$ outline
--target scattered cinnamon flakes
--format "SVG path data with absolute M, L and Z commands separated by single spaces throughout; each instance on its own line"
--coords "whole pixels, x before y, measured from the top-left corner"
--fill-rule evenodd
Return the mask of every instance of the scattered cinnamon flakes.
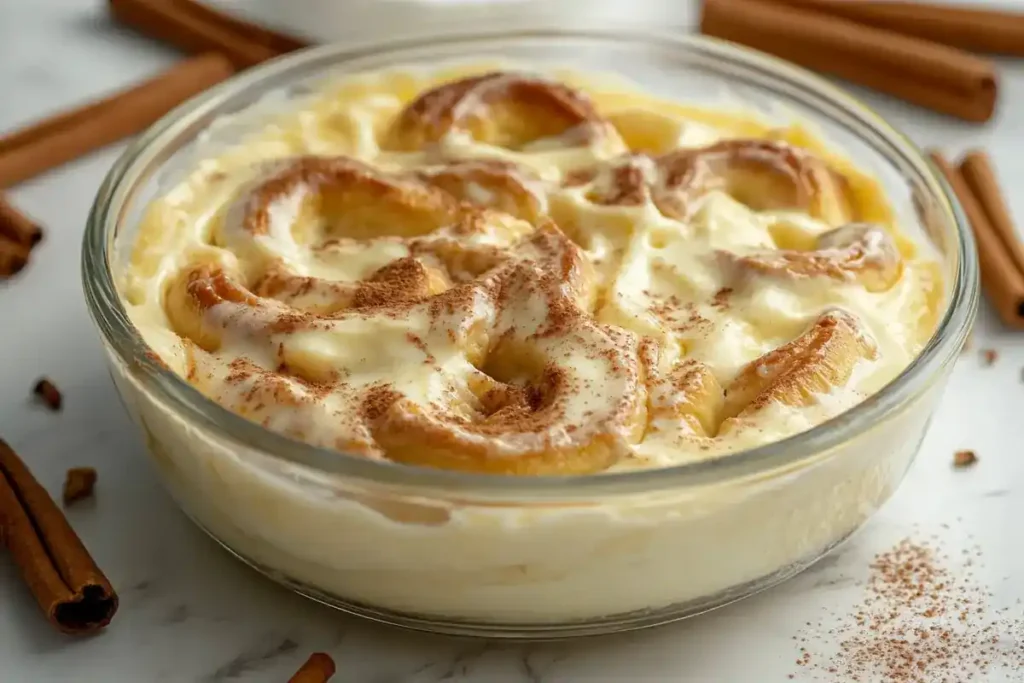
M 992 367 L 998 359 L 998 354 L 996 350 L 988 348 L 980 350 L 981 355 L 981 359 L 983 367 Z
M 974 567 L 982 558 L 980 547 L 965 550 L 955 561 L 932 543 L 905 538 L 872 560 L 865 596 L 849 613 L 831 615 L 794 638 L 803 645 L 796 663 L 802 668 L 789 677 L 823 682 L 956 683 L 989 681 L 997 670 L 1012 674 L 1004 680 L 1017 680 L 1024 667 L 1024 650 L 1018 644 L 1024 632 L 1019 608 L 995 610 L 990 605 L 991 593 L 975 580 Z
M 960 450 L 955 452 L 953 463 L 955 468 L 966 468 L 976 463 L 978 459 L 974 451 L 970 450 Z
M 41 399 L 52 411 L 59 411 L 62 406 L 62 394 L 53 382 L 47 378 L 43 377 L 38 380 L 34 386 L 33 391 L 34 395 Z
M 95 469 L 88 467 L 78 467 L 67 470 L 63 491 L 63 501 L 66 506 L 74 503 L 82 499 L 87 498 L 92 496 L 94 487 L 97 480 L 97 473 Z

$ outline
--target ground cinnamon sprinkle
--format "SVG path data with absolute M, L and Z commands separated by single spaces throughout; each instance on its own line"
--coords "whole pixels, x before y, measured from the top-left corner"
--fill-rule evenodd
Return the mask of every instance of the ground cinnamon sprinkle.
M 971 548 L 955 561 L 931 542 L 920 542 L 907 538 L 875 557 L 871 565 L 865 598 L 848 614 L 838 616 L 833 623 L 820 622 L 797 638 L 798 642 L 810 644 L 802 648 L 797 662 L 803 669 L 789 677 L 818 681 L 850 681 L 856 683 L 962 683 L 966 681 L 987 681 L 995 671 L 1024 673 L 1024 653 L 1019 644 L 1024 628 L 1019 609 L 1015 613 L 990 607 L 990 592 L 977 582 L 972 569 L 981 557 L 980 547 Z M 829 641 L 838 640 L 838 649 L 813 656 L 806 648 L 813 646 L 815 637 Z
M 712 301 L 712 306 L 718 309 L 723 310 L 729 308 L 729 300 L 734 290 L 728 287 L 724 287 L 716 292 Z

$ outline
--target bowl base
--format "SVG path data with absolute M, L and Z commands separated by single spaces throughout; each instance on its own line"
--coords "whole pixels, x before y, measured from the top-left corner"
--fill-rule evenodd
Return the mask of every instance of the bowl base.
M 827 555 L 851 536 L 855 529 L 811 557 L 786 566 L 770 574 L 711 596 L 656 609 L 642 610 L 583 621 L 536 623 L 507 623 L 461 620 L 395 611 L 379 608 L 329 594 L 295 580 L 278 571 L 253 560 L 229 545 L 190 515 L 193 522 L 228 552 L 264 576 L 298 594 L 345 613 L 388 625 L 415 631 L 452 636 L 527 641 L 545 641 L 611 634 L 660 626 L 699 615 L 751 596 L 797 575 Z

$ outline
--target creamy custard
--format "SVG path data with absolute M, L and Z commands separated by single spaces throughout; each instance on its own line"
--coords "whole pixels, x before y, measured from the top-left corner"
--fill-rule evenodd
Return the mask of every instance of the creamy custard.
M 583 91 L 509 74 L 492 87 L 431 99 L 417 96 L 451 82 L 456 73 L 389 72 L 331 85 L 299 111 L 281 116 L 239 146 L 208 160 L 150 206 L 121 284 L 131 317 L 158 355 L 212 399 L 266 426 L 307 442 L 369 457 L 464 469 L 518 473 L 577 473 L 667 466 L 746 449 L 801 432 L 849 408 L 893 379 L 916 355 L 932 332 L 940 286 L 937 266 L 901 235 L 877 186 L 799 127 L 773 129 L 738 115 L 701 111 L 571 74 L 557 74 Z M 505 268 L 507 281 L 531 281 L 547 268 L 531 250 L 561 249 L 584 271 L 567 304 L 580 312 L 568 330 L 539 344 L 537 338 L 561 300 L 536 288 L 522 288 L 512 306 L 496 301 L 493 271 Z M 511 330 L 519 341 L 510 365 L 530 353 L 562 369 L 556 389 L 536 371 L 508 370 L 493 378 L 482 365 Z M 409 178 L 459 183 L 463 203 L 491 207 L 472 214 L 424 207 L 437 198 L 418 195 Z M 518 390 L 542 394 L 516 427 L 493 418 L 487 392 Z M 390 284 L 414 275 L 428 281 L 418 301 L 397 311 Z M 789 366 L 748 392 L 748 405 L 728 406 L 738 378 L 772 376 L 773 352 Z M 217 290 L 220 275 L 253 300 L 198 302 L 197 287 Z M 450 266 L 453 249 L 462 261 L 495 252 L 493 269 L 468 274 Z M 352 160 L 353 169 L 295 168 L 307 155 Z M 424 142 L 435 117 L 470 120 Z M 361 306 L 356 298 L 374 278 L 381 281 L 378 305 Z M 832 313 L 840 314 L 839 333 L 865 340 L 862 348 L 829 338 Z M 366 418 L 369 402 L 391 396 L 387 417 Z M 498 187 L 473 180 L 497 162 L 502 175 Z M 405 428 L 423 456 L 412 454 L 392 434 Z M 539 244 L 545 218 L 553 219 L 558 239 Z M 432 301 L 459 299 L 441 315 L 431 313 Z M 386 270 L 413 261 L 410 273 Z M 377 191 L 394 178 L 389 197 Z M 413 138 L 395 138 L 405 124 Z M 672 187 L 672 173 L 689 177 Z
M 691 108 L 607 81 L 559 71 L 551 77 L 587 92 L 599 117 L 548 136 L 504 146 L 479 140 L 501 136 L 481 121 L 443 135 L 423 149 L 397 150 L 390 133 L 403 111 L 423 92 L 488 66 L 434 73 L 389 72 L 331 83 L 293 112 L 273 116 L 242 143 L 205 157 L 147 210 L 120 286 L 130 315 L 150 346 L 167 364 L 216 401 L 285 435 L 369 457 L 468 469 L 486 465 L 517 474 L 648 469 L 711 458 L 799 433 L 847 409 L 900 373 L 932 332 L 941 292 L 937 266 L 900 234 L 878 185 L 799 127 L 773 128 L 750 116 Z M 311 470 L 243 445 L 168 408 L 126 368 L 115 364 L 114 378 L 145 432 L 155 463 L 184 507 L 222 542 L 278 579 L 377 616 L 393 611 L 428 628 L 457 621 L 495 629 L 593 623 L 601 630 L 702 611 L 791 574 L 856 529 L 890 495 L 916 450 L 942 378 L 937 376 L 922 395 L 815 458 L 710 483 L 639 493 L 535 497 L 388 485 Z M 791 207 L 793 186 L 728 166 L 700 193 L 680 194 L 671 176 L 693 151 L 733 140 L 776 143 L 774 159 L 815 190 Z M 398 203 L 336 191 L 408 175 L 491 208 L 485 217 L 405 188 Z M 360 182 L 336 182 L 334 191 L 257 193 L 271 179 L 310 178 L 318 172 Z M 563 408 L 558 419 L 496 421 L 501 409 L 544 411 L 546 397 Z M 574 372 L 568 379 L 516 362 L 536 353 Z M 535 334 L 553 319 L 551 302 L 569 311 L 570 333 Z M 313 162 L 304 175 L 294 169 L 299 155 L 350 158 L 339 166 Z M 583 352 L 599 343 L 624 364 L 617 369 Z M 593 399 L 614 428 L 593 427 Z M 482 173 L 496 160 L 513 165 L 495 176 Z M 510 400 L 480 419 L 494 396 Z M 562 442 L 530 441 L 532 433 L 564 438 Z M 521 343 L 505 347 L 494 340 L 506 333 Z M 569 379 L 588 391 L 557 391 Z M 532 284 L 555 273 L 556 287 Z M 592 428 L 557 433 L 574 422 Z M 586 448 L 568 437 L 584 431 Z

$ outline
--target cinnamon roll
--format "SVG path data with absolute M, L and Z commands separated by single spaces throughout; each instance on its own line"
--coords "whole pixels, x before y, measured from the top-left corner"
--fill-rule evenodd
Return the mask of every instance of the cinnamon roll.
M 370 79 L 247 146 L 209 162 L 150 209 L 124 289 L 134 318 L 163 359 L 213 400 L 269 428 L 316 445 L 400 464 L 503 475 L 568 475 L 673 464 L 750 447 L 811 427 L 884 385 L 911 361 L 931 331 L 937 284 L 934 265 L 905 245 L 871 181 L 805 136 L 748 124 L 742 137 L 686 116 L 648 96 L 633 98 L 514 71 L 490 71 L 445 82 L 406 75 L 376 92 Z M 346 128 L 332 137 L 323 132 L 342 119 Z
M 439 188 L 460 200 L 479 206 L 498 210 L 531 222 L 536 221 L 547 212 L 546 192 L 542 182 L 529 171 L 512 163 L 498 160 L 469 160 L 421 170 L 416 173 L 422 181 Z
M 789 249 L 773 250 L 744 255 L 724 251 L 719 253 L 724 263 L 740 272 L 796 279 L 807 278 L 831 278 L 835 280 L 854 280 L 862 284 L 868 292 L 882 292 L 893 286 L 902 275 L 903 259 L 892 237 L 880 226 L 852 223 L 822 233 L 817 237 L 814 249 L 805 251 Z
M 421 150 L 452 133 L 466 135 L 480 143 L 512 149 L 520 149 L 556 138 L 568 146 L 585 146 L 615 134 L 614 129 L 600 116 L 587 96 L 565 85 L 540 77 L 515 72 L 493 72 L 446 83 L 421 94 L 400 113 L 387 135 L 385 145 L 387 149 L 410 151 Z
M 592 203 L 603 205 L 639 205 L 652 202 L 665 216 L 684 221 L 690 219 L 700 199 L 713 191 L 722 192 L 756 211 L 790 210 L 804 212 L 831 225 L 838 225 L 854 219 L 853 206 L 843 178 L 812 154 L 785 143 L 763 140 L 736 139 L 722 141 L 703 148 L 675 150 L 653 157 L 642 154 L 632 154 L 608 164 L 581 170 L 569 175 L 566 183 L 571 186 L 591 184 L 586 196 Z

